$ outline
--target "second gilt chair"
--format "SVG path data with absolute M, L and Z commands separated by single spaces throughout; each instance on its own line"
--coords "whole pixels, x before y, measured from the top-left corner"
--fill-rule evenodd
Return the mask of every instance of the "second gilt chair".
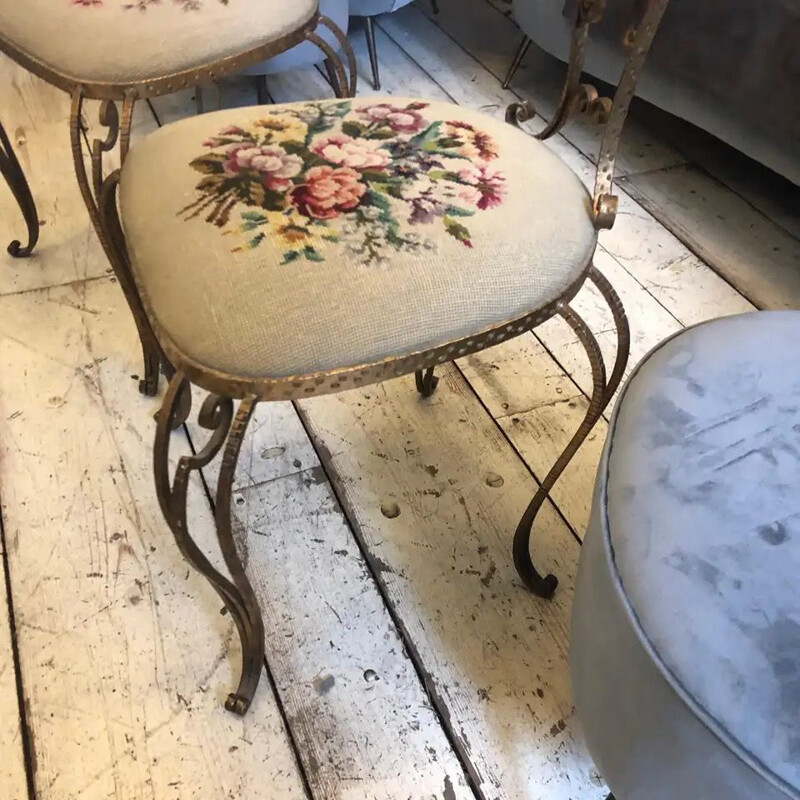
M 233 109 L 191 118 L 166 126 L 133 146 L 122 170 L 106 179 L 104 231 L 134 278 L 145 312 L 173 376 L 158 421 L 154 455 L 156 487 L 163 512 L 187 560 L 210 580 L 236 622 L 244 650 L 241 680 L 226 706 L 244 714 L 254 696 L 264 663 L 264 630 L 259 606 L 236 549 L 231 522 L 231 488 L 242 440 L 258 402 L 292 400 L 359 387 L 414 372 L 422 395 L 434 392 L 436 366 L 513 338 L 558 315 L 570 326 L 587 351 L 593 374 L 593 391 L 584 420 L 538 490 L 515 532 L 514 559 L 523 582 L 541 597 L 551 597 L 557 582 L 553 575 L 541 576 L 533 566 L 529 545 L 532 524 L 551 487 L 603 412 L 621 380 L 628 356 L 629 330 L 619 297 L 593 263 L 598 231 L 612 226 L 618 202 L 611 189 L 617 148 L 635 85 L 668 0 L 643 0 L 641 21 L 626 36 L 627 61 L 613 103 L 579 82 L 589 25 L 601 17 L 602 0 L 582 0 L 577 14 L 570 66 L 557 115 L 537 136 L 519 126 L 534 115 L 529 106 L 512 105 L 505 122 L 460 106 L 414 98 L 376 97 Z M 606 121 L 594 192 L 590 193 L 565 163 L 542 143 L 579 107 Z M 188 529 L 186 502 L 190 472 L 206 467 L 222 451 L 215 505 L 217 533 L 230 578 L 219 572 L 195 544 Z M 618 350 L 608 370 L 594 335 L 569 302 L 589 280 L 609 303 L 617 327 Z M 170 431 L 190 414 L 191 383 L 209 392 L 197 418 L 210 436 L 196 454 L 181 458 L 173 480 L 169 472 Z M 118 180 L 121 221 L 115 217 Z
M 355 91 L 355 62 L 343 32 L 320 13 L 317 0 L 162 0 L 0 0 L 0 51 L 33 73 L 71 95 L 70 135 L 77 180 L 94 227 L 123 290 L 137 326 L 144 357 L 144 372 L 138 388 L 148 396 L 157 392 L 159 368 L 169 366 L 151 329 L 125 260 L 111 237 L 109 224 L 102 219 L 114 192 L 103 180 L 103 160 L 118 146 L 117 160 L 123 163 L 128 151 L 135 103 L 140 100 L 211 82 L 220 77 L 233 74 L 304 42 L 319 46 L 331 61 L 338 93 L 346 95 Z M 99 118 L 105 134 L 91 144 L 91 165 L 87 165 L 84 153 L 86 113 L 92 100 L 99 100 Z M 10 169 L 19 200 L 31 219 L 28 200 L 13 161 L 2 155 L 5 175 Z M 340 55 L 319 32 L 328 28 L 349 66 L 349 81 Z

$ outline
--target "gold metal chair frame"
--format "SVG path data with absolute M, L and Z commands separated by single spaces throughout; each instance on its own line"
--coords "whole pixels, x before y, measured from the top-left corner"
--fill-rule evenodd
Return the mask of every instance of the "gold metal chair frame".
M 199 87 L 275 56 L 305 41 L 311 41 L 324 52 L 335 93 L 341 97 L 355 94 L 357 76 L 355 57 L 346 36 L 334 22 L 320 13 L 318 8 L 300 28 L 266 44 L 193 68 L 145 80 L 119 83 L 89 82 L 57 70 L 20 49 L 0 33 L 0 51 L 40 78 L 71 95 L 72 101 L 69 125 L 73 158 L 77 181 L 94 228 L 122 289 L 136 325 L 142 349 L 144 366 L 139 388 L 142 394 L 153 396 L 158 392 L 159 370 L 163 368 L 168 377 L 172 374 L 171 362 L 166 358 L 152 330 L 131 274 L 115 208 L 118 170 L 105 175 L 104 157 L 119 145 L 119 166 L 123 163 L 129 149 L 134 106 L 137 101 L 187 88 Z M 38 221 L 29 188 L 4 132 L 0 144 L 0 166 L 23 212 L 29 228 L 29 245 L 12 254 L 23 255 L 30 251 L 38 236 Z M 87 169 L 82 140 L 85 134 L 84 108 L 86 100 L 100 100 L 99 123 L 107 131 L 104 139 L 94 138 L 90 150 L 90 164 Z M 319 25 L 327 27 L 339 43 L 346 60 L 346 66 L 331 45 L 316 32 Z
M 2 123 L 0 123 L 0 173 L 6 181 L 20 209 L 27 227 L 28 239 L 27 244 L 23 246 L 19 240 L 12 240 L 6 249 L 11 256 L 20 258 L 29 256 L 37 242 L 39 234 L 39 223 L 37 209 L 26 178 Z
M 237 624 L 243 650 L 241 678 L 237 690 L 228 697 L 226 708 L 240 714 L 247 711 L 257 687 L 264 657 L 264 629 L 259 605 L 236 550 L 231 521 L 231 495 L 236 464 L 247 427 L 259 401 L 295 400 L 367 385 L 414 372 L 418 391 L 427 396 L 436 388 L 435 366 L 481 350 L 530 330 L 557 315 L 570 325 L 587 352 L 593 374 L 593 391 L 585 417 L 570 442 L 542 482 L 522 518 L 514 536 L 513 554 L 517 571 L 527 587 L 540 597 L 551 597 L 558 581 L 551 573 L 542 577 L 533 565 L 530 553 L 531 526 L 554 484 L 603 413 L 620 383 L 629 357 L 630 333 L 622 303 L 611 285 L 589 259 L 580 276 L 557 300 L 536 311 L 427 350 L 337 370 L 272 379 L 255 379 L 213 370 L 186 355 L 159 325 L 145 295 L 141 298 L 163 353 L 174 372 L 159 416 L 154 451 L 154 467 L 160 505 L 185 557 L 215 586 Z M 581 0 L 578 8 L 566 80 L 555 116 L 535 138 L 544 139 L 555 134 L 574 112 L 590 113 L 605 123 L 592 202 L 593 221 L 597 230 L 613 226 L 618 200 L 612 193 L 614 168 L 621 132 L 643 65 L 668 0 L 639 0 L 640 16 L 625 35 L 626 63 L 614 99 L 600 98 L 595 88 L 580 81 L 590 25 L 602 17 L 605 0 Z M 221 574 L 198 548 L 187 530 L 186 495 L 190 473 L 209 464 L 221 450 L 223 454 L 216 492 L 214 512 L 218 538 L 232 581 Z M 595 336 L 569 303 L 587 280 L 592 282 L 608 304 L 617 328 L 617 353 L 609 374 Z M 192 383 L 209 392 L 198 414 L 199 425 L 211 432 L 205 446 L 193 455 L 180 458 L 173 483 L 169 479 L 169 442 L 172 429 L 186 419 L 190 411 Z M 507 121 L 518 126 L 535 116 L 529 104 L 514 104 L 507 110 Z M 125 259 L 119 223 L 114 222 L 114 243 Z M 242 401 L 234 414 L 234 398 Z
M 593 375 L 593 394 L 581 425 L 536 492 L 515 533 L 513 552 L 516 567 L 525 585 L 541 597 L 551 597 L 558 583 L 554 575 L 540 576 L 529 555 L 532 525 L 551 488 L 603 413 L 621 381 L 629 355 L 630 333 L 623 306 L 612 286 L 589 259 L 577 281 L 546 307 L 428 350 L 331 371 L 260 380 L 210 369 L 185 354 L 159 325 L 145 296 L 136 285 L 117 211 L 118 169 L 103 177 L 103 156 L 119 141 L 122 160 L 128 150 L 133 103 L 139 98 L 201 83 L 278 53 L 277 43 L 190 73 L 124 87 L 84 86 L 50 74 L 50 80 L 73 94 L 71 129 L 76 171 L 90 215 L 137 322 L 147 366 L 140 390 L 147 394 L 156 393 L 159 365 L 171 379 L 157 423 L 154 452 L 154 472 L 159 503 L 183 556 L 214 586 L 237 625 L 242 647 L 242 664 L 238 688 L 227 697 L 226 709 L 242 715 L 248 710 L 257 689 L 264 663 L 264 627 L 258 603 L 237 551 L 232 531 L 231 498 L 236 465 L 247 426 L 259 401 L 295 400 L 367 385 L 414 372 L 418 390 L 426 396 L 436 390 L 435 366 L 481 350 L 531 330 L 556 315 L 570 325 L 587 352 Z M 618 207 L 612 184 L 620 136 L 644 61 L 669 0 L 637 0 L 637 19 L 625 35 L 626 63 L 613 100 L 600 97 L 594 87 L 580 82 L 590 26 L 602 17 L 605 0 L 579 0 L 567 74 L 559 105 L 551 121 L 535 137 L 543 140 L 555 134 L 575 112 L 590 113 L 605 124 L 592 200 L 592 217 L 597 230 L 611 228 Z M 223 454 L 214 506 L 217 534 L 230 579 L 216 569 L 189 534 L 186 505 L 190 473 L 208 466 L 221 450 Z M 349 45 L 335 26 L 320 16 L 279 44 L 285 49 L 304 39 L 316 41 L 334 65 L 339 96 L 353 95 L 356 68 Z M 617 328 L 617 354 L 609 374 L 595 336 L 570 303 L 587 280 L 592 282 L 608 304 Z M 207 442 L 194 455 L 180 457 L 174 478 L 170 482 L 169 449 L 171 433 L 191 412 L 191 383 L 209 392 L 198 413 L 198 424 L 210 432 Z M 106 139 L 93 141 L 89 175 L 81 150 L 81 114 L 85 98 L 101 98 L 100 123 L 109 130 Z M 349 82 L 337 54 L 312 31 L 318 21 L 328 25 L 339 37 L 350 64 Z M 505 119 L 518 126 L 534 117 L 534 109 L 524 102 L 510 106 Z M 121 121 L 115 100 L 122 102 Z M 234 414 L 234 399 L 242 400 Z

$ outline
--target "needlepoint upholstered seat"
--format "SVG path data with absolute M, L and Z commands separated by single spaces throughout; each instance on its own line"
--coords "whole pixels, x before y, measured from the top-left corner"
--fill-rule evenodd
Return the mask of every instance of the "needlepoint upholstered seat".
M 272 108 L 234 109 L 187 119 L 164 128 L 133 147 L 123 168 L 120 189 L 122 219 L 133 269 L 144 300 L 168 350 L 174 348 L 201 368 L 253 379 L 279 378 L 357 366 L 417 353 L 515 321 L 575 292 L 597 242 L 589 194 L 575 174 L 542 143 L 503 121 L 455 105 L 395 98 L 289 104 Z
M 22 55 L 74 83 L 103 83 L 116 85 L 147 81 L 197 68 L 228 57 L 235 56 L 298 32 L 297 42 L 301 41 L 303 30 L 316 16 L 317 0 L 292 0 L 288 3 L 258 0 L 100 0 L 0 0 L 0 30 L 4 39 Z

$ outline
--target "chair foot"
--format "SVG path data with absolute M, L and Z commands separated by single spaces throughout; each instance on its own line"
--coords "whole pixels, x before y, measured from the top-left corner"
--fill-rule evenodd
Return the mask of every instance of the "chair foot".
M 613 794 L 609 794 L 606 799 L 607 800 L 615 800 L 615 798 Z
M 532 43 L 532 39 L 526 35 L 525 35 L 516 52 L 511 64 L 508 72 L 502 84 L 502 89 L 508 89 L 513 78 Z
M 238 554 L 232 531 L 231 500 L 234 474 L 245 432 L 257 403 L 257 397 L 243 399 L 234 417 L 232 399 L 211 394 L 206 398 L 198 415 L 198 425 L 212 432 L 206 444 L 193 455 L 180 457 L 172 483 L 169 474 L 169 445 L 172 431 L 186 410 L 185 399 L 192 389 L 187 378 L 179 371 L 172 376 L 162 408 L 158 414 L 154 456 L 155 483 L 161 509 L 172 531 L 179 549 L 190 565 L 204 576 L 218 593 L 236 624 L 242 648 L 242 665 L 238 688 L 225 700 L 225 709 L 240 715 L 245 714 L 252 703 L 263 670 L 264 654 L 264 632 L 263 621 L 256 597 Z M 192 471 L 205 468 L 222 449 L 223 454 L 217 487 L 214 513 L 218 542 L 231 579 L 224 576 L 215 568 L 190 535 L 187 516 L 187 491 Z
M 161 362 L 158 352 L 149 344 L 143 340 L 141 342 L 143 353 L 144 377 L 139 380 L 138 388 L 140 393 L 145 396 L 152 397 L 157 395 L 160 374 Z
M 421 395 L 426 398 L 432 396 L 439 382 L 439 378 L 434 373 L 434 367 L 431 367 L 424 371 L 420 370 L 415 372 L 416 388 Z
M 380 90 L 380 80 L 378 60 L 373 17 L 365 17 L 365 29 L 368 47 L 370 61 L 373 78 L 373 86 L 376 91 Z
M 23 246 L 19 240 L 14 240 L 7 246 L 7 251 L 11 256 L 19 258 L 30 256 L 39 236 L 39 222 L 37 210 L 27 181 L 8 137 L 1 123 L 0 126 L 0 173 L 5 179 L 15 198 L 26 223 L 28 238 L 27 244 Z
M 434 14 L 438 14 L 440 10 L 438 4 L 438 0 L 431 0 L 431 4 L 432 10 Z
M 520 521 L 514 535 L 513 552 L 515 566 L 523 584 L 540 597 L 551 598 L 557 586 L 557 579 L 551 574 L 542 577 L 532 563 L 530 552 L 530 541 L 533 525 L 538 513 L 556 482 L 589 434 L 608 405 L 622 378 L 629 354 L 630 336 L 628 323 L 621 302 L 608 281 L 593 265 L 587 274 L 608 304 L 614 318 L 617 331 L 617 353 L 611 376 L 607 379 L 604 359 L 596 339 L 585 322 L 568 304 L 563 306 L 559 313 L 577 335 L 587 354 L 591 365 L 593 380 L 592 395 L 583 421 L 580 426 L 542 482 Z

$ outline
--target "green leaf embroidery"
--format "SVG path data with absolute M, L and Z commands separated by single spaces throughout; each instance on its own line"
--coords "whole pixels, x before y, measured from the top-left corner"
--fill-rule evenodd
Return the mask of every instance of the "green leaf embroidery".
M 346 135 L 355 138 L 360 138 L 365 132 L 365 127 L 357 122 L 353 121 L 347 121 L 342 124 L 342 132 Z
M 303 252 L 307 260 L 315 262 L 322 262 L 326 259 L 311 245 L 307 245 Z
M 475 215 L 475 210 L 462 208 L 455 206 L 448 206 L 445 212 L 448 215 L 452 217 L 470 217 Z
M 210 153 L 197 158 L 190 162 L 190 166 L 198 172 L 210 174 L 221 173 L 224 171 L 224 164 L 228 159 L 227 154 L 214 153 Z
M 281 142 L 281 147 L 288 153 L 303 156 L 307 151 L 307 147 L 305 143 L 294 140 Z
M 258 212 L 244 211 L 241 215 L 243 221 L 242 225 L 242 229 L 246 231 L 252 230 L 268 223 L 268 218 Z
M 450 170 L 439 170 L 435 169 L 430 171 L 426 174 L 433 180 L 445 180 L 459 183 L 463 183 L 458 173 Z
M 281 263 L 283 265 L 288 264 L 300 258 L 300 253 L 295 250 L 289 250 L 284 253 L 283 259 Z
M 443 218 L 446 232 L 454 238 L 468 247 L 472 247 L 469 230 L 450 216 L 446 215 Z
M 390 128 L 378 128 L 368 131 L 364 136 L 364 138 L 375 140 L 387 140 L 396 138 L 396 133 Z

